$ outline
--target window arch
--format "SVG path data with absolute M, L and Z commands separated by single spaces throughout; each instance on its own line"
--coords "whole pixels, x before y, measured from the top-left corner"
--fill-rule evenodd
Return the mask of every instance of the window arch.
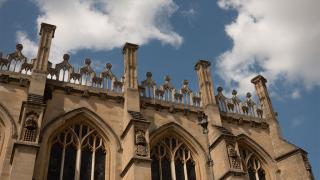
M 106 175 L 106 158 L 107 150 L 105 146 L 105 142 L 96 129 L 85 123 L 75 123 L 66 127 L 54 136 L 51 142 L 51 146 L 49 163 L 47 177 L 48 180 L 104 180 Z
M 248 149 L 243 148 L 240 148 L 240 154 L 242 161 L 244 171 L 248 173 L 247 174 L 249 178 L 249 180 L 267 180 L 265 168 L 264 169 L 263 163 L 257 156 L 256 154 Z
M 2 158 L 2 154 L 5 154 L 1 151 L 3 151 L 4 141 L 5 137 L 5 133 L 4 124 L 3 126 L 2 122 L 0 117 L 0 163 L 2 163 L 1 160 L 2 160 L 1 156 Z M 1 168 L 1 164 L 0 165 Z
M 151 154 L 152 162 L 151 166 L 152 172 L 152 180 L 196 180 L 195 163 L 192 152 L 185 143 L 175 136 L 168 136 L 161 139 L 151 150 Z

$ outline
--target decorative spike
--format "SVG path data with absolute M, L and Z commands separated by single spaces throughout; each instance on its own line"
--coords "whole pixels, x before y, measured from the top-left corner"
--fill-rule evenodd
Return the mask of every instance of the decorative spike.
M 112 66 L 112 64 L 111 63 L 107 63 L 105 67 L 106 67 L 107 70 L 111 70 Z
M 86 58 L 85 60 L 85 64 L 88 66 L 90 66 L 91 62 L 91 59 L 90 58 Z

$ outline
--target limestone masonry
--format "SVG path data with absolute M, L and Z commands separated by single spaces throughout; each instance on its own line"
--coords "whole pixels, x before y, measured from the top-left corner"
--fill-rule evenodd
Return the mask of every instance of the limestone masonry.
M 91 66 L 91 59 L 85 59 L 83 68 L 75 69 L 69 62 L 70 55 L 64 54 L 62 62 L 54 65 L 48 61 L 51 43 L 57 26 L 42 23 L 37 58 L 29 60 L 23 54 L 23 45 L 18 44 L 14 52 L 4 57 L 1 52 L 0 65 L 0 180 L 7 180 L 146 180 L 243 180 L 308 180 L 313 179 L 311 168 L 305 151 L 283 139 L 276 114 L 273 109 L 266 85 L 267 80 L 259 75 L 252 79 L 259 102 L 254 102 L 248 92 L 245 101 L 238 98 L 237 91 L 233 90 L 231 99 L 225 96 L 220 86 L 215 92 L 209 62 L 201 59 L 195 64 L 194 69 L 198 76 L 199 92 L 195 92 L 189 88 L 187 79 L 183 81 L 181 87 L 175 87 L 170 83 L 171 78 L 166 76 L 163 83 L 158 84 L 153 81 L 151 72 L 146 73 L 146 79 L 139 84 L 137 69 L 138 61 L 137 57 L 138 45 L 127 43 L 123 46 L 124 66 L 124 77 L 116 77 L 112 72 L 112 65 L 108 63 L 99 75 Z

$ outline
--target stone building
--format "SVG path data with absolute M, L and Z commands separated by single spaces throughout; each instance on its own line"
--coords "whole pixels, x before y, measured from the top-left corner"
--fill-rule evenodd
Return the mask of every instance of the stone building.
M 123 46 L 124 66 L 124 74 L 122 78 L 116 77 L 112 72 L 112 64 L 106 64 L 105 70 L 98 75 L 92 68 L 90 59 L 85 59 L 85 65 L 76 71 L 69 61 L 69 54 L 64 54 L 62 62 L 53 66 L 48 59 L 52 39 L 54 38 L 55 26 L 43 23 L 41 26 L 38 52 L 36 59 L 28 60 L 22 53 L 23 45 L 17 44 L 16 51 L 0 59 L 0 180 L 7 180 L 61 180 L 90 180 L 207 180 L 218 179 L 279 180 L 304 180 L 313 179 L 310 165 L 305 151 L 282 138 L 279 124 L 266 87 L 266 79 L 260 75 L 252 79 L 259 102 L 254 102 L 249 92 L 244 100 L 240 100 L 234 90 L 231 98 L 224 97 L 221 86 L 214 90 L 209 61 L 199 60 L 193 68 L 198 75 L 199 93 L 192 91 L 186 79 L 178 89 L 170 83 L 170 77 L 166 76 L 162 84 L 155 83 L 150 72 L 146 73 L 146 79 L 138 84 L 137 59 L 138 45 L 127 43 Z

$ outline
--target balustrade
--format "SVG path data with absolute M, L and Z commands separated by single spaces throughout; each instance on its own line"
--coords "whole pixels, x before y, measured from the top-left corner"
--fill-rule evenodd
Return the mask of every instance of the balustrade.
M 238 97 L 237 95 L 237 91 L 235 90 L 232 91 L 232 97 L 230 98 L 225 97 L 222 92 L 223 91 L 222 87 L 218 87 L 217 89 L 218 93 L 216 96 L 218 107 L 219 105 L 219 110 L 222 112 L 238 114 L 249 116 L 253 117 L 262 118 L 264 117 L 263 112 L 261 107 L 254 102 L 251 98 L 252 97 L 251 93 L 247 93 L 246 96 L 247 99 L 245 101 L 241 101 Z

